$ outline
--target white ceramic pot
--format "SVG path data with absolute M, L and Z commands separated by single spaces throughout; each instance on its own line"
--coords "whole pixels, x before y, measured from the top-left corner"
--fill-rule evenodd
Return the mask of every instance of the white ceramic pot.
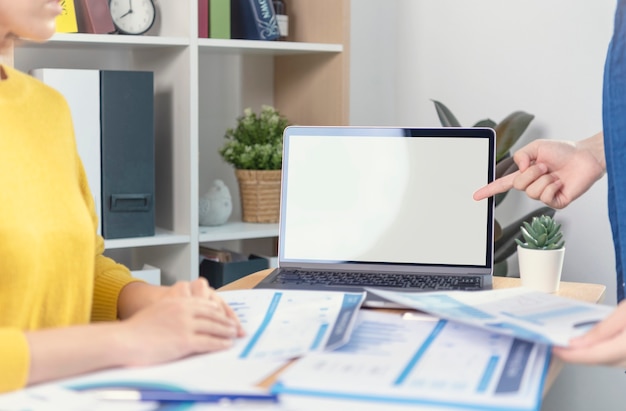
M 565 247 L 555 250 L 546 250 L 528 249 L 518 245 L 517 247 L 521 285 L 539 291 L 550 293 L 558 291 L 561 278 L 562 268 L 564 259 Z

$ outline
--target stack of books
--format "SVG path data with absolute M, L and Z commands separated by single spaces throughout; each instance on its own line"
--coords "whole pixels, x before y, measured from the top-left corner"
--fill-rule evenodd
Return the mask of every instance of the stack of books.
M 276 14 L 271 0 L 199 0 L 198 5 L 199 29 L 198 38 L 234 39 L 263 40 L 270 41 L 279 39 L 280 33 Z

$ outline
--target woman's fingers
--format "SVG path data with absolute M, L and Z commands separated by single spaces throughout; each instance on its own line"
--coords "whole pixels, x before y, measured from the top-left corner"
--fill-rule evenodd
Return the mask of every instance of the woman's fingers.
M 202 315 L 207 318 L 211 318 L 216 321 L 225 322 L 229 324 L 234 324 L 237 330 L 236 337 L 243 337 L 245 333 L 239 319 L 234 311 L 209 284 L 205 277 L 200 277 L 192 282 L 178 282 L 172 286 L 168 295 L 171 297 L 192 297 L 210 304 L 205 307 L 206 312 Z M 219 316 L 214 315 L 219 313 Z
M 195 280 L 189 283 L 189 287 L 191 292 L 191 295 L 195 297 L 210 299 L 212 289 L 209 285 L 208 281 L 204 277 L 200 277 Z

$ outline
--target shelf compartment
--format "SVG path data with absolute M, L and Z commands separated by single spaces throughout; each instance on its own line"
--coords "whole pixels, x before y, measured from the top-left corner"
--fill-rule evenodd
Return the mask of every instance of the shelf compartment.
M 174 47 L 187 47 L 190 43 L 188 38 L 178 37 L 146 36 L 128 36 L 109 34 L 60 33 L 57 33 L 46 43 L 25 42 L 22 46 L 28 48 L 62 48 L 74 49 L 78 47 L 96 47 L 101 50 L 110 49 L 118 50 L 129 49 L 165 48 Z
M 313 43 L 297 42 L 275 41 L 244 40 L 230 39 L 198 39 L 198 44 L 200 52 L 222 53 L 229 54 L 248 54 L 281 55 L 313 54 L 322 53 L 341 53 L 343 50 L 343 45 L 339 44 Z
M 114 249 L 138 247 L 153 246 L 179 244 L 185 244 L 190 242 L 190 235 L 185 235 L 177 234 L 171 231 L 156 227 L 154 236 L 130 238 L 112 239 L 105 239 L 105 250 Z
M 209 242 L 235 240 L 278 237 L 279 231 L 279 224 L 273 224 L 252 223 L 238 222 L 228 222 L 223 225 L 210 227 L 204 226 L 199 226 L 199 243 Z

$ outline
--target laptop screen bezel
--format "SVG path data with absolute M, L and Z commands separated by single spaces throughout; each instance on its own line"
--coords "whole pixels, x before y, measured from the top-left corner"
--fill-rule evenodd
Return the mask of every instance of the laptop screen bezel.
M 333 270 L 339 269 L 352 270 L 378 270 L 386 272 L 395 272 L 469 274 L 493 274 L 494 242 L 494 197 L 486 198 L 488 214 L 487 220 L 485 265 L 466 265 L 411 263 L 348 261 L 286 259 L 284 253 L 285 248 L 283 242 L 279 239 L 284 238 L 286 228 L 283 217 L 286 212 L 286 202 L 287 174 L 285 170 L 289 160 L 287 153 L 290 147 L 290 141 L 293 136 L 317 136 L 330 137 L 335 136 L 358 137 L 362 136 L 418 138 L 423 137 L 459 137 L 482 138 L 487 140 L 490 160 L 487 169 L 487 181 L 492 182 L 495 176 L 495 132 L 492 128 L 478 127 L 450 127 L 428 128 L 402 127 L 369 127 L 347 126 L 290 126 L 285 129 L 283 137 L 283 166 L 281 190 L 278 251 L 279 267 L 284 268 L 305 268 L 310 269 L 321 268 Z

